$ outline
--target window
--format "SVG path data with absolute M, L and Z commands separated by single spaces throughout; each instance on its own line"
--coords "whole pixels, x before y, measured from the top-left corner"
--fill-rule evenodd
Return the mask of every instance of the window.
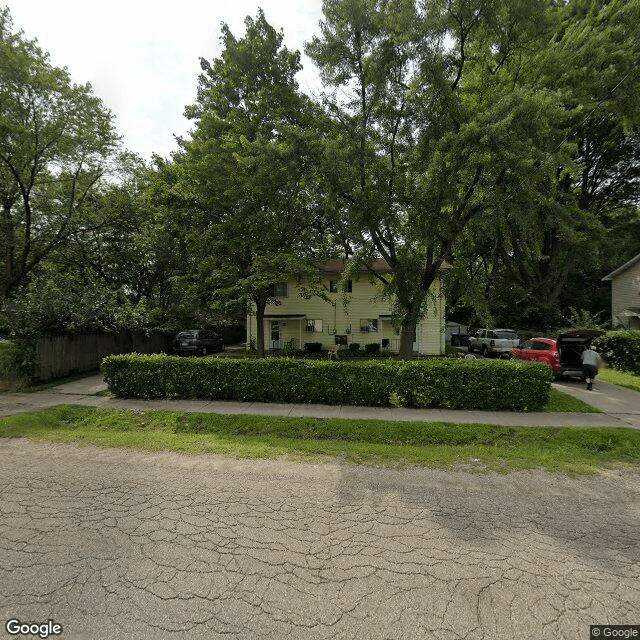
M 322 332 L 322 320 L 311 320 L 307 319 L 306 322 L 305 331 L 310 332 Z
M 503 331 L 495 331 L 493 337 L 500 339 L 518 340 L 519 335 L 514 331 L 505 330 Z
M 372 319 L 360 319 L 360 332 L 378 332 L 378 318 Z
M 332 293 L 340 293 L 340 280 L 329 280 L 329 291 Z M 347 284 L 347 292 L 352 293 L 352 281 L 348 279 Z
M 272 297 L 288 297 L 287 284 L 288 283 L 284 282 L 273 285 L 272 292 Z

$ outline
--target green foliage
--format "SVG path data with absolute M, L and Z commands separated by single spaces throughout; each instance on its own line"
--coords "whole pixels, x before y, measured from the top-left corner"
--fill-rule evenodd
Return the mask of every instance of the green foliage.
M 189 359 L 166 356 L 125 355 L 105 357 L 101 367 L 111 391 L 120 397 L 163 398 L 193 398 L 266 402 L 283 402 L 387 406 L 392 402 L 398 406 L 460 408 L 498 410 L 538 410 L 547 404 L 552 376 L 549 367 L 540 363 L 517 361 L 471 361 L 447 359 L 406 361 L 390 360 L 352 361 L 273 358 L 264 360 L 207 358 Z
M 10 383 L 27 382 L 33 374 L 35 363 L 35 347 L 32 342 L 24 340 L 13 340 L 0 343 L 0 380 L 8 381 Z
M 13 354 L 14 346 L 13 342 L 5 341 L 0 341 L 0 381 L 10 381 L 14 380 L 16 376 L 13 365 Z
M 84 333 L 106 333 L 124 330 L 136 331 L 150 328 L 150 314 L 144 302 L 136 304 L 130 302 L 124 292 L 111 290 L 107 285 L 92 278 L 86 278 L 82 281 L 71 274 L 52 271 L 48 274 L 33 278 L 29 284 L 15 291 L 14 296 L 0 305 L 0 317 L 5 325 L 11 329 L 12 336 L 31 338 L 47 335 L 70 335 Z
M 593 344 L 595 348 L 609 366 L 624 371 L 640 375 L 640 331 L 627 330 L 611 332 L 594 340 Z
M 368 343 L 370 344 L 365 344 L 364 349 L 365 353 L 368 355 L 379 355 L 380 351 L 380 344 L 378 343 Z
M 432 304 L 430 289 L 470 228 L 493 239 L 508 235 L 510 226 L 530 228 L 531 202 L 542 208 L 553 208 L 556 168 L 569 160 L 563 142 L 565 119 L 562 96 L 532 79 L 523 71 L 523 59 L 545 50 L 552 34 L 551 8 L 540 0 L 504 0 L 482 3 L 399 0 L 391 3 L 372 0 L 325 0 L 321 35 L 311 40 L 306 50 L 321 70 L 324 81 L 335 91 L 325 102 L 335 126 L 328 131 L 326 144 L 328 184 L 340 206 L 338 225 L 350 243 L 351 252 L 370 266 L 376 254 L 384 258 L 393 274 L 377 273 L 386 295 L 392 299 L 394 317 L 401 330 L 400 353 L 409 358 L 416 322 Z
M 88 227 L 86 216 L 87 203 L 106 170 L 106 166 L 117 148 L 118 140 L 112 124 L 113 116 L 93 93 L 89 85 L 73 85 L 67 70 L 52 66 L 47 55 L 38 46 L 36 41 L 25 38 L 23 32 L 14 32 L 8 9 L 0 9 L 0 299 L 8 295 L 18 286 L 25 283 L 37 267 L 54 251 L 67 245 L 72 237 Z
M 640 4 L 621 0 L 604 2 L 570 1 L 539 7 L 535 12 L 543 22 L 542 37 L 533 39 L 518 55 L 515 66 L 512 47 L 497 48 L 496 56 L 505 56 L 500 74 L 513 77 L 513 86 L 536 87 L 554 96 L 562 109 L 552 121 L 562 133 L 555 146 L 567 155 L 564 162 L 554 153 L 540 156 L 542 162 L 556 165 L 555 176 L 550 176 L 547 193 L 542 192 L 546 182 L 520 175 L 511 192 L 527 194 L 508 214 L 468 230 L 456 248 L 454 259 L 456 272 L 451 282 L 448 302 L 457 318 L 475 321 L 468 308 L 473 307 L 479 317 L 492 318 L 491 325 L 533 328 L 546 332 L 565 323 L 568 309 L 583 309 L 593 317 L 578 326 L 590 325 L 610 305 L 610 289 L 600 278 L 640 252 L 638 213 L 640 190 L 639 80 L 635 62 L 640 58 L 640 39 L 631 36 L 640 18 Z M 533 197 L 530 187 L 541 189 L 540 197 Z M 523 147 L 523 158 L 527 153 L 528 140 Z
M 361 347 L 360 343 L 354 342 L 353 342 L 348 345 L 348 350 L 353 353 L 357 353 L 360 351 L 360 347 Z
M 582 328 L 603 329 L 603 324 L 602 317 L 605 313 L 604 311 L 595 314 L 588 310 L 584 309 L 576 309 L 570 306 L 569 310 L 568 327 L 573 328 Z
M 311 288 L 317 275 L 314 263 L 327 243 L 321 223 L 324 214 L 316 186 L 315 170 L 317 139 L 314 119 L 317 109 L 298 89 L 295 76 L 300 69 L 300 54 L 283 47 L 283 34 L 271 27 L 260 9 L 255 19 L 247 17 L 245 37 L 235 38 L 226 24 L 222 28 L 223 53 L 211 62 L 202 59 L 196 103 L 185 112 L 195 122 L 189 140 L 180 140 L 182 150 L 174 156 L 174 164 L 163 167 L 167 199 L 175 206 L 184 234 L 182 239 L 186 268 L 178 281 L 190 305 L 214 309 L 220 313 L 243 315 L 254 308 L 257 318 L 256 348 L 259 356 L 264 355 L 263 314 L 267 302 L 278 303 L 272 292 L 275 285 L 289 278 L 306 281 Z
M 305 342 L 304 345 L 304 353 L 309 354 L 316 354 L 321 352 L 322 348 L 322 343 L 318 342 Z
M 305 351 L 302 351 L 297 348 L 297 343 L 295 337 L 286 342 L 283 346 L 282 351 L 282 355 L 290 357 L 293 356 L 297 356 L 305 353 Z

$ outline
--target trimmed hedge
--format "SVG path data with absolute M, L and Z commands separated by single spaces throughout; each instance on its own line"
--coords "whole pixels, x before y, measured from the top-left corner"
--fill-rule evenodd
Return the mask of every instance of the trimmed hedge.
M 190 398 L 289 403 L 308 403 L 377 406 L 433 407 L 496 410 L 535 410 L 543 408 L 548 402 L 552 377 L 551 369 L 543 364 L 516 360 L 508 361 L 441 359 L 407 361 L 393 360 L 371 361 L 301 360 L 285 358 L 253 359 L 202 358 L 192 359 L 160 355 L 147 356 L 132 354 L 109 356 L 103 360 L 102 369 L 110 390 L 119 397 L 153 398 Z
M 635 331 L 627 330 L 623 331 L 608 332 L 607 334 L 596 339 L 593 343 L 596 350 L 611 367 L 631 373 L 640 375 L 640 331 Z

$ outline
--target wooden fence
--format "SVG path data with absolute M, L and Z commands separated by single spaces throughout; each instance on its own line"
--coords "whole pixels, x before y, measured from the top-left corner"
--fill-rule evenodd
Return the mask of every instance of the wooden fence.
M 92 371 L 98 369 L 103 358 L 108 355 L 134 352 L 151 354 L 152 353 L 168 352 L 170 344 L 170 338 L 165 335 L 157 333 L 148 335 L 129 332 L 124 332 L 116 334 L 90 334 L 84 335 L 40 338 L 36 343 L 36 358 L 34 378 L 43 381 L 65 376 L 71 373 Z

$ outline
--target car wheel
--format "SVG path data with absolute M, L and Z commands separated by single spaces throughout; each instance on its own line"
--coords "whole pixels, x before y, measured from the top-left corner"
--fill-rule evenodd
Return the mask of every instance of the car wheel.
M 484 357 L 487 358 L 488 356 L 488 350 L 486 346 L 487 345 L 484 345 L 481 352 Z

